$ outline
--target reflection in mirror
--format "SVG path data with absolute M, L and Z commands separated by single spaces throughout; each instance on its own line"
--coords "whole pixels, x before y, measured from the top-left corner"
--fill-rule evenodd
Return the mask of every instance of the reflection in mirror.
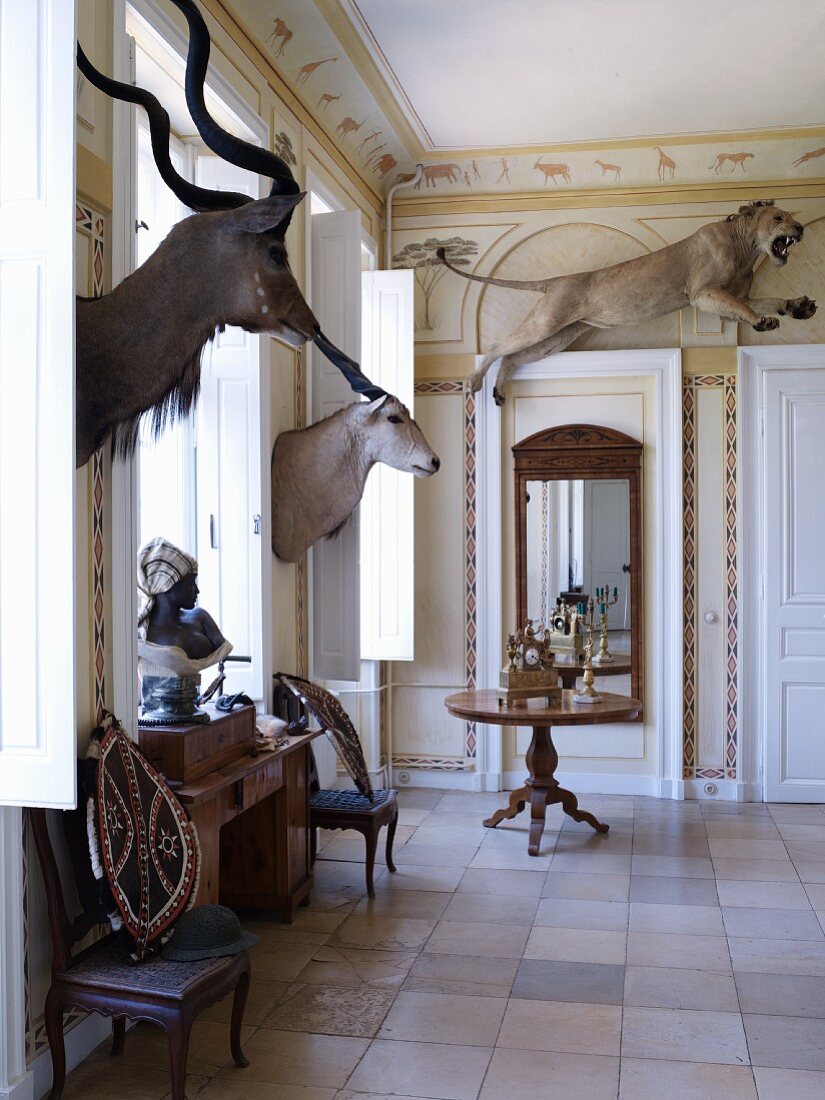
M 541 430 L 513 445 L 516 513 L 516 620 L 522 625 L 528 617 L 554 627 L 551 647 L 563 686 L 572 689 L 580 678 L 584 645 L 582 635 L 571 636 L 569 615 L 552 615 L 560 600 L 571 612 L 593 600 L 593 665 L 599 690 L 643 699 L 644 661 L 641 488 L 643 444 L 616 429 L 589 424 L 566 424 Z
M 610 653 L 630 653 L 631 606 L 629 482 L 626 478 L 611 479 L 531 480 L 526 481 L 526 520 L 527 614 L 529 618 L 548 623 L 559 600 L 572 605 L 584 603 L 600 589 L 607 587 L 612 605 L 606 608 Z

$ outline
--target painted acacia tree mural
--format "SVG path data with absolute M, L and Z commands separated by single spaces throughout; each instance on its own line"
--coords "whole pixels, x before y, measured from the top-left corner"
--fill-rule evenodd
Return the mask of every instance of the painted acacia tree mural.
M 421 291 L 424 302 L 423 322 L 417 327 L 430 331 L 437 325 L 437 318 L 432 314 L 431 303 L 433 292 L 445 274 L 447 269 L 438 258 L 436 254 L 437 249 L 444 248 L 447 257 L 453 264 L 463 266 L 471 264 L 468 257 L 478 255 L 478 243 L 458 236 L 454 236 L 446 239 L 428 238 L 421 242 L 412 242 L 406 245 L 393 256 L 393 265 L 397 268 L 413 269 L 415 279 Z

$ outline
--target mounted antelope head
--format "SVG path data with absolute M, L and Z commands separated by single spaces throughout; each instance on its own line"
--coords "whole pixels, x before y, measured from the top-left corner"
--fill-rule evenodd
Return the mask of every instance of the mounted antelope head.
M 186 72 L 186 101 L 201 138 L 214 153 L 234 164 L 273 179 L 270 196 L 257 200 L 235 192 L 214 191 L 190 184 L 175 172 L 169 156 L 170 116 L 148 91 L 109 79 L 93 67 L 78 44 L 78 65 L 86 78 L 109 96 L 144 106 L 149 119 L 153 155 L 162 178 L 178 198 L 196 213 L 177 224 L 148 261 L 102 299 L 77 299 L 77 424 L 76 465 L 80 468 L 109 437 L 115 452 L 124 456 L 134 451 L 141 416 L 150 412 L 157 432 L 168 421 L 188 414 L 199 391 L 201 351 L 217 329 L 229 325 L 273 336 L 295 348 L 313 340 L 345 375 L 355 391 L 374 399 L 385 393 L 365 379 L 358 366 L 325 339 L 290 270 L 284 239 L 293 209 L 304 197 L 283 158 L 222 131 L 206 109 L 203 91 L 210 50 L 208 30 L 193 0 L 172 0 L 188 20 L 190 35 Z
M 359 402 L 349 405 L 306 429 L 282 433 L 276 440 L 272 456 L 271 475 L 272 547 L 278 558 L 292 562 L 299 560 L 310 546 L 322 538 L 335 535 L 347 521 L 361 499 L 368 474 L 374 464 L 380 462 L 418 477 L 429 477 L 440 469 L 440 462 L 405 406 L 393 396 L 384 396 L 369 403 Z

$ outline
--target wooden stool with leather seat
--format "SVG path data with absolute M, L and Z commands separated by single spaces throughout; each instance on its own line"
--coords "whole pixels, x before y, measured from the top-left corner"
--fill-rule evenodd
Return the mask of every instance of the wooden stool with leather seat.
M 351 829 L 362 833 L 366 843 L 366 881 L 368 897 L 374 898 L 374 865 L 380 830 L 387 825 L 386 860 L 388 871 L 395 872 L 392 851 L 399 815 L 397 792 L 393 789 L 373 790 L 359 738 L 348 716 L 339 702 L 331 692 L 300 677 L 278 673 L 275 677 L 275 712 L 294 727 L 308 724 L 308 714 L 315 718 L 330 737 L 338 754 L 356 786 L 356 790 L 321 789 L 314 763 L 310 779 L 310 807 L 311 857 L 314 864 L 317 852 L 317 829 Z

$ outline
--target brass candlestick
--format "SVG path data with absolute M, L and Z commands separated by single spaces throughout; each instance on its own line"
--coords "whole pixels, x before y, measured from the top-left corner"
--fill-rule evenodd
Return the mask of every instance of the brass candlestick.
M 600 638 L 599 643 L 599 652 L 593 659 L 593 664 L 602 664 L 611 663 L 616 659 L 609 653 L 608 644 L 608 610 L 618 602 L 619 595 L 618 590 L 615 586 L 611 597 L 608 586 L 596 589 L 596 598 L 599 603 L 600 612 L 599 617 Z
M 588 601 L 584 620 L 587 640 L 584 647 L 583 682 L 582 687 L 574 692 L 573 701 L 577 703 L 588 704 L 602 702 L 602 697 L 594 690 L 593 653 L 594 603 L 592 598 Z

